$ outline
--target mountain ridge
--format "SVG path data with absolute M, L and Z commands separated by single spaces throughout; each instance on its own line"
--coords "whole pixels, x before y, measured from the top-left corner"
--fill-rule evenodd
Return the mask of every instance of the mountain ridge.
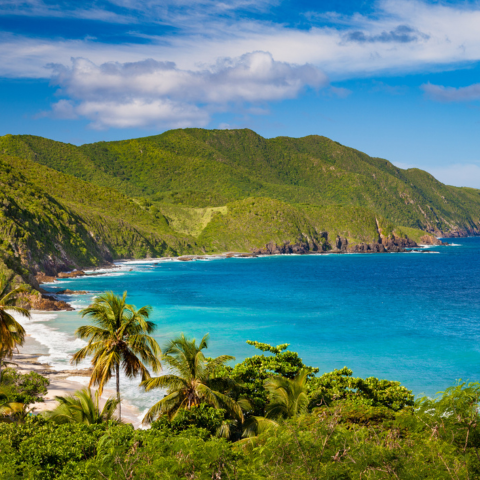
M 220 130 L 185 129 L 169 131 L 159 135 L 128 140 L 87 144 L 78 147 L 31 136 L 0 137 L 0 151 L 13 150 L 12 154 L 27 156 L 34 161 L 86 180 L 100 186 L 109 186 L 133 197 L 142 197 L 157 203 L 172 203 L 194 207 L 218 207 L 234 201 L 252 197 L 274 198 L 289 203 L 307 203 L 315 205 L 356 205 L 368 208 L 398 225 L 426 230 L 439 236 L 478 234 L 480 194 L 461 188 L 444 185 L 429 174 L 418 169 L 403 170 L 383 159 L 375 158 L 322 136 L 312 135 L 301 138 L 280 137 L 265 139 L 251 130 Z
M 0 137 L 0 180 L 3 186 L 0 200 L 2 241 L 0 256 L 4 268 L 32 281 L 32 275 L 39 272 L 53 274 L 70 269 L 97 265 L 117 259 L 204 254 L 233 250 L 262 253 L 345 251 L 367 252 L 394 251 L 420 242 L 435 243 L 435 235 L 454 236 L 479 233 L 480 191 L 444 185 L 426 172 L 416 169 L 402 170 L 383 159 L 374 158 L 324 137 L 314 135 L 297 139 L 286 137 L 266 139 L 250 130 L 217 130 L 185 129 L 137 139 L 89 144 L 80 147 L 30 135 Z

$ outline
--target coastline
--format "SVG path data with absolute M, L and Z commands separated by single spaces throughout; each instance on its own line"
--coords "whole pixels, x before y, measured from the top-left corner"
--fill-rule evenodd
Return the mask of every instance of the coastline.
M 36 414 L 55 408 L 56 404 L 55 396 L 65 396 L 74 394 L 75 391 L 80 390 L 88 386 L 89 378 L 88 374 L 90 370 L 85 368 L 66 370 L 57 370 L 47 363 L 40 362 L 39 359 L 43 357 L 48 357 L 49 353 L 32 353 L 39 349 L 39 342 L 27 335 L 24 346 L 19 348 L 19 352 L 13 355 L 12 363 L 17 364 L 11 366 L 21 373 L 25 374 L 31 372 L 35 372 L 44 376 L 49 379 L 50 383 L 48 387 L 48 391 L 44 398 L 45 402 L 39 402 L 32 405 Z M 135 428 L 139 428 L 141 424 L 141 413 L 139 409 L 122 399 L 122 420 L 126 423 L 131 423 Z M 115 391 L 105 388 L 100 399 L 100 407 L 101 409 L 109 397 L 115 396 Z M 96 391 L 96 387 L 92 387 L 92 391 Z
M 72 337 L 73 330 L 69 332 L 50 324 L 49 320 L 53 320 L 66 312 L 62 310 L 52 311 L 32 310 L 32 320 L 17 318 L 27 330 L 28 338 L 15 361 L 19 360 L 26 372 L 43 370 L 47 372 L 46 376 L 52 381 L 47 397 L 49 401 L 44 404 L 35 405 L 38 411 L 53 408 L 55 395 L 61 395 L 70 394 L 88 385 L 88 377 L 79 373 L 89 367 L 88 363 L 78 366 L 77 372 L 67 363 L 73 351 L 84 346 L 83 341 Z M 258 255 L 242 252 L 227 252 L 222 254 L 196 255 L 186 255 L 179 257 L 167 257 L 117 260 L 114 264 L 84 270 L 85 275 L 64 278 L 44 283 L 45 287 L 49 289 L 48 295 L 58 296 L 64 300 L 73 304 L 77 312 L 83 305 L 77 305 L 75 299 L 83 297 L 87 300 L 96 293 L 90 292 L 80 294 L 76 289 L 82 286 L 76 281 L 91 276 L 127 275 L 138 266 L 160 263 L 199 261 L 209 261 L 233 258 L 249 258 L 283 256 L 302 256 L 306 254 L 288 254 Z M 136 428 L 141 424 L 140 416 L 145 406 L 140 402 L 140 407 L 128 405 L 122 401 L 122 413 L 125 412 L 126 421 L 133 423 Z M 55 294 L 55 288 L 64 289 L 62 281 L 68 282 L 75 280 L 75 290 L 67 294 Z M 337 252 L 313 252 L 306 255 L 326 256 Z M 102 397 L 104 401 L 115 392 L 106 389 Z M 430 245 L 419 246 L 425 253 L 434 246 Z
M 218 254 L 188 255 L 145 258 L 132 258 L 120 259 L 95 267 L 89 266 L 66 272 L 62 272 L 57 276 L 48 276 L 40 275 L 36 276 L 43 297 L 53 299 L 49 306 L 36 306 L 32 311 L 37 310 L 37 313 L 57 313 L 77 310 L 78 306 L 74 305 L 71 298 L 86 295 L 92 295 L 92 292 L 85 291 L 59 290 L 46 290 L 40 285 L 53 286 L 59 282 L 72 279 L 84 278 L 92 276 L 105 276 L 118 273 L 123 274 L 133 271 L 133 267 L 126 270 L 129 266 L 148 264 L 154 265 L 166 262 L 188 262 L 221 260 L 235 258 L 256 258 L 282 256 L 325 256 L 334 254 L 341 255 L 360 255 L 382 253 L 433 253 L 430 248 L 442 245 L 418 244 L 417 246 L 399 251 L 385 252 L 365 251 L 313 251 L 302 253 L 269 253 L 235 252 L 226 252 Z M 454 246 L 457 244 L 444 244 L 444 246 Z

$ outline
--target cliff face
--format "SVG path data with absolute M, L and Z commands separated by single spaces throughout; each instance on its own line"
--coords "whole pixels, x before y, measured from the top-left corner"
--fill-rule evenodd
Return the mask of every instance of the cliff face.
M 327 232 L 324 232 L 325 243 L 307 242 L 298 242 L 294 244 L 287 242 L 279 245 L 272 241 L 267 244 L 262 248 L 256 248 L 252 249 L 252 253 L 259 255 L 292 254 L 302 254 L 327 252 L 336 253 L 387 253 L 402 252 L 409 248 L 414 248 L 419 246 L 413 239 L 396 236 L 392 238 L 382 238 L 380 242 L 349 244 L 348 238 L 337 237 L 331 239 Z M 422 244 L 427 245 L 445 245 L 445 243 L 430 235 L 427 234 L 421 237 Z

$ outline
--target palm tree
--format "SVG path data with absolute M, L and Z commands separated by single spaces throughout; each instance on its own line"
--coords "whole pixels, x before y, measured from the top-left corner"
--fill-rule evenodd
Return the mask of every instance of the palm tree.
M 10 313 L 17 313 L 30 319 L 30 312 L 24 308 L 15 306 L 16 299 L 19 294 L 28 292 L 30 289 L 27 285 L 22 285 L 10 290 L 11 285 L 5 275 L 0 275 L 0 378 L 1 380 L 3 358 L 10 358 L 17 347 L 23 345 L 26 333 L 23 327 L 14 318 Z
M 282 376 L 278 376 L 267 379 L 263 384 L 268 392 L 268 396 L 269 402 L 266 407 L 265 413 L 265 417 L 258 416 L 250 417 L 244 426 L 243 437 L 249 438 L 257 435 L 269 429 L 278 427 L 278 419 L 292 418 L 307 412 L 309 402 L 306 384 L 309 372 L 305 369 L 301 369 L 297 374 L 293 380 Z
M 105 385 L 115 373 L 116 377 L 116 386 L 119 414 L 121 420 L 120 377 L 120 368 L 129 379 L 141 375 L 142 381 L 151 378 L 147 366 L 151 367 L 154 372 L 158 373 L 161 369 L 159 358 L 161 351 L 157 342 L 149 335 L 155 330 L 155 324 L 148 320 L 151 311 L 151 307 L 146 306 L 136 310 L 134 306 L 126 303 L 127 291 L 120 297 L 111 292 L 107 292 L 95 298 L 93 304 L 81 311 L 83 317 L 87 316 L 91 318 L 94 324 L 80 327 L 74 332 L 79 338 L 88 340 L 88 344 L 73 355 L 72 364 L 78 364 L 88 356 L 94 355 L 91 361 L 93 368 L 89 386 L 97 385 L 100 396 Z
M 308 373 L 304 368 L 297 373 L 294 379 L 290 379 L 283 377 L 273 377 L 266 380 L 264 384 L 266 389 L 269 393 L 269 402 L 266 408 L 266 417 L 275 419 L 282 418 L 291 418 L 307 412 L 309 402 L 306 385 Z
M 181 409 L 189 409 L 202 403 L 206 403 L 216 408 L 224 408 L 235 416 L 239 421 L 243 421 L 243 413 L 239 404 L 229 396 L 217 390 L 227 380 L 216 377 L 216 371 L 227 362 L 235 358 L 231 356 L 223 355 L 213 359 L 206 359 L 202 351 L 208 347 L 208 334 L 204 336 L 197 346 L 195 339 L 188 341 L 183 334 L 170 342 L 162 358 L 172 369 L 175 373 L 168 374 L 158 377 L 145 380 L 140 384 L 148 391 L 157 388 L 167 388 L 167 394 L 164 398 L 151 407 L 144 418 L 143 423 L 146 424 L 150 423 L 159 416 L 166 414 L 172 420 Z
M 112 420 L 117 420 L 114 416 L 117 407 L 119 403 L 118 399 L 112 397 L 108 399 L 101 410 L 99 403 L 100 396 L 97 389 L 93 398 L 91 388 L 85 388 L 77 391 L 72 395 L 64 397 L 60 396 L 56 396 L 55 398 L 59 404 L 54 410 L 45 413 L 45 417 L 59 424 L 70 423 L 98 424 Z

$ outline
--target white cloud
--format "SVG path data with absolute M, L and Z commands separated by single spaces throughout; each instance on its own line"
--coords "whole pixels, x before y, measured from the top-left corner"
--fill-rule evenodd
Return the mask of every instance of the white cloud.
M 68 4 L 60 3 L 48 3 L 41 0 L 2 0 L 0 3 L 0 15 L 9 15 L 37 17 L 70 18 L 96 20 L 113 23 L 136 23 L 135 16 L 120 14 L 105 8 L 100 8 L 96 2 L 79 2 L 80 7 L 76 6 L 70 9 Z
M 452 87 L 447 87 L 439 85 L 433 85 L 429 83 L 421 86 L 421 87 L 428 96 L 434 100 L 446 102 L 465 101 L 480 100 L 480 84 L 474 84 L 469 86 L 456 88 Z
M 130 34 L 143 36 L 146 43 L 126 42 L 121 44 L 103 43 L 91 38 L 79 40 L 41 39 L 0 32 L 0 77 L 52 78 L 52 69 L 44 66 L 55 63 L 53 84 L 61 87 L 64 99 L 53 106 L 53 112 L 65 119 L 79 115 L 89 118 L 95 127 L 142 125 L 161 125 L 170 120 L 180 125 L 205 124 L 212 112 L 224 109 L 234 102 L 256 104 L 296 97 L 307 86 L 317 88 L 327 84 L 325 73 L 333 80 L 362 77 L 377 74 L 424 71 L 480 60 L 480 4 L 458 6 L 412 0 L 379 0 L 372 16 L 324 14 L 320 23 L 312 13 L 310 29 L 298 29 L 267 21 L 253 21 L 234 14 L 240 9 L 264 9 L 278 0 L 217 2 L 213 0 L 168 0 L 161 2 L 150 0 L 109 0 L 118 10 L 106 8 L 107 2 L 83 2 L 81 9 L 65 11 L 41 0 L 4 0 L 0 8 L 18 8 L 27 13 L 43 12 L 47 15 L 75 15 L 119 22 L 126 21 L 137 22 L 145 15 L 153 21 L 175 27 L 175 34 L 148 37 L 141 33 Z M 478 86 L 455 89 L 427 84 L 424 90 L 437 99 L 450 100 L 476 98 Z M 349 91 L 333 87 L 329 93 L 346 96 Z
M 55 118 L 64 119 L 76 119 L 79 117 L 75 111 L 75 107 L 72 101 L 63 99 L 55 103 L 52 107 L 52 114 Z
M 232 16 L 239 10 L 260 11 L 265 11 L 271 6 L 277 4 L 280 0 L 229 0 L 225 2 L 213 0 L 164 0 L 160 2 L 156 0 L 86 0 L 80 2 L 61 2 L 38 0 L 1 0 L 0 5 L 0 14 L 21 16 L 69 18 L 97 20 L 112 23 L 138 23 L 146 19 L 150 22 L 166 24 L 172 24 L 191 18 L 204 19 L 217 15 Z
M 118 0 L 123 5 L 128 5 L 128 15 L 137 7 L 148 14 L 153 5 L 161 6 L 152 15 L 152 20 L 175 26 L 175 34 L 147 37 L 140 33 L 149 43 L 125 43 L 118 45 L 91 40 L 44 40 L 6 34 L 0 35 L 0 75 L 22 77 L 48 77 L 49 73 L 44 68 L 45 64 L 53 62 L 68 63 L 71 57 L 85 57 L 97 64 L 108 62 L 137 62 L 145 58 L 152 58 L 158 61 L 174 60 L 180 69 L 194 69 L 199 64 L 211 65 L 220 57 L 239 57 L 247 52 L 260 51 L 270 52 L 276 60 L 294 64 L 313 64 L 325 71 L 332 79 L 356 78 L 373 74 L 408 72 L 447 68 L 457 64 L 480 60 L 480 5 L 461 6 L 425 3 L 419 0 L 380 0 L 373 15 L 365 16 L 357 14 L 350 16 L 330 15 L 330 26 L 317 22 L 313 14 L 310 29 L 297 29 L 267 21 L 254 21 L 232 15 L 221 15 L 222 8 L 226 11 L 231 4 L 237 9 L 243 4 L 252 6 L 252 2 L 215 2 L 206 0 L 193 2 L 188 9 L 184 0 L 179 1 L 171 0 L 167 3 Z
M 352 91 L 346 88 L 342 87 L 337 87 L 331 86 L 329 89 L 331 94 L 332 94 L 340 98 L 347 98 L 351 93 L 352 95 Z
M 270 54 L 263 52 L 253 52 L 234 58 L 219 59 L 212 67 L 194 71 L 178 69 L 173 62 L 159 62 L 151 59 L 130 63 L 107 63 L 99 65 L 82 58 L 73 59 L 71 67 L 56 64 L 49 67 L 55 72 L 51 82 L 60 86 L 60 95 L 69 97 L 54 104 L 52 110 L 63 118 L 71 118 L 76 115 L 91 119 L 93 128 L 117 127 L 115 128 L 159 126 L 175 127 L 196 125 L 203 126 L 209 122 L 209 113 L 227 108 L 231 104 L 252 104 L 294 98 L 306 87 L 318 89 L 328 84 L 328 79 L 321 71 L 310 65 L 296 65 L 275 61 Z
M 207 125 L 209 121 L 208 113 L 194 105 L 178 102 L 174 102 L 167 99 L 148 100 L 140 98 L 134 98 L 125 102 L 113 101 L 83 101 L 75 109 L 77 114 L 92 120 L 91 126 L 96 129 L 102 129 L 110 127 L 119 128 L 132 128 L 159 127 L 168 126 L 168 128 L 191 127 L 202 127 Z

